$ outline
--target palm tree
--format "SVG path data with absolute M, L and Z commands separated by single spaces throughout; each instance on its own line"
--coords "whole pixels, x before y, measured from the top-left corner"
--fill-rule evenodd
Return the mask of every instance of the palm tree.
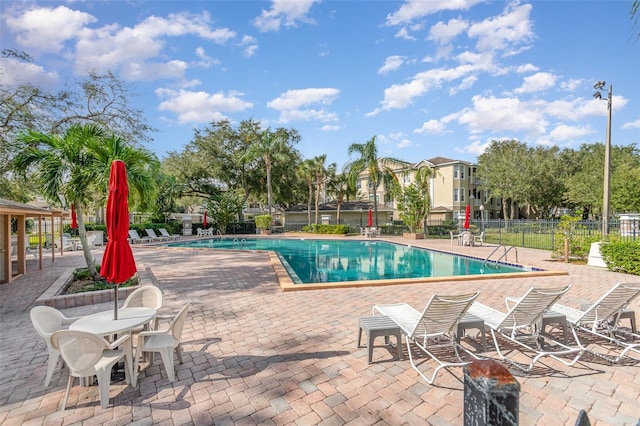
M 349 200 L 350 197 L 355 197 L 357 193 L 355 186 L 350 180 L 346 172 L 332 176 L 327 183 L 327 188 L 330 194 L 336 199 L 337 205 L 337 223 L 340 224 L 340 220 L 341 206 L 345 199 Z
M 268 214 L 272 216 L 272 202 L 273 194 L 271 180 L 272 165 L 274 161 L 286 160 L 285 152 L 290 139 L 295 139 L 295 135 L 292 136 L 289 132 L 281 128 L 273 132 L 268 128 L 261 132 L 259 140 L 252 144 L 247 151 L 242 157 L 242 160 L 248 162 L 260 159 L 263 161 L 266 169 Z
M 360 173 L 364 172 L 368 172 L 369 180 L 369 193 L 373 192 L 373 196 L 376 228 L 378 228 L 378 210 L 377 191 L 381 183 L 385 183 L 385 187 L 391 187 L 393 193 L 393 189 L 398 186 L 398 179 L 393 170 L 387 165 L 393 162 L 403 162 L 400 160 L 387 157 L 378 159 L 378 155 L 375 135 L 367 142 L 363 144 L 356 143 L 352 144 L 348 147 L 349 156 L 356 152 L 360 156 L 348 165 L 349 177 L 354 185 Z
M 88 270 L 96 281 L 99 277 L 86 238 L 86 230 L 83 214 L 84 206 L 93 199 L 96 193 L 104 193 L 106 197 L 110 167 L 112 159 L 122 159 L 128 167 L 128 179 L 135 195 L 143 206 L 152 201 L 152 194 L 154 170 L 158 163 L 154 156 L 144 149 L 128 146 L 121 138 L 113 136 L 105 137 L 104 131 L 99 126 L 74 124 L 67 129 L 63 135 L 49 135 L 33 131 L 28 131 L 20 135 L 17 140 L 22 147 L 13 162 L 15 170 L 25 176 L 29 172 L 41 183 L 44 197 L 51 202 L 56 202 L 63 196 L 72 203 L 77 214 L 79 234 Z
M 334 163 L 330 164 L 329 167 L 325 167 L 325 163 L 327 155 L 323 154 L 324 155 L 317 156 L 312 159 L 312 167 L 314 175 L 315 195 L 315 222 L 317 226 L 318 220 L 320 197 L 326 182 L 327 178 L 335 173 L 336 164 Z
M 300 165 L 297 171 L 300 177 L 307 185 L 308 190 L 307 207 L 308 217 L 308 221 L 307 225 L 311 227 L 311 202 L 313 197 L 314 185 L 314 178 L 315 176 L 313 166 L 313 159 L 307 159 Z

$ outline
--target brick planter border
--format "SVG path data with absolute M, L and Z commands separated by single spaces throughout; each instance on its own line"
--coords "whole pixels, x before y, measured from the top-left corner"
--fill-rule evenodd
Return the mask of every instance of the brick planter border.
M 112 289 L 65 295 L 59 295 L 62 290 L 73 278 L 73 272 L 78 268 L 69 268 L 36 300 L 35 305 L 40 305 L 49 306 L 58 309 L 64 309 L 88 305 L 113 302 L 114 296 L 114 291 Z M 131 293 L 140 287 L 140 285 L 118 289 L 118 300 L 124 300 Z

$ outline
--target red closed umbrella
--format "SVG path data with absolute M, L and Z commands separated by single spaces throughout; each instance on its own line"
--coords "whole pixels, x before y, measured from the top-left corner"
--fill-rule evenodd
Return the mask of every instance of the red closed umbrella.
M 109 192 L 106 210 L 106 227 L 108 239 L 101 265 L 100 274 L 109 282 L 115 284 L 114 313 L 114 319 L 117 319 L 118 300 L 117 295 L 117 286 L 131 278 L 137 271 L 134 258 L 128 240 L 129 221 L 128 198 L 128 187 L 126 169 L 124 162 L 120 160 L 113 160 L 111 168 L 109 182 Z
M 373 218 L 372 211 L 370 208 L 368 211 L 368 227 L 372 227 L 373 223 Z
M 469 220 L 470 222 L 470 205 L 467 205 L 465 209 L 465 216 L 464 229 L 469 229 L 470 225 Z
M 72 229 L 76 229 L 78 228 L 76 212 L 75 211 L 74 205 L 72 202 L 71 207 L 71 217 L 72 221 L 71 226 Z
M 207 219 L 207 212 L 205 210 L 204 214 L 203 225 L 205 228 L 208 226 Z

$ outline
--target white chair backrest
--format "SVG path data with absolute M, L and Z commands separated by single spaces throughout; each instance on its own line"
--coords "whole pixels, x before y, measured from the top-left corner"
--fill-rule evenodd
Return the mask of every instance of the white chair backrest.
M 582 314 L 580 321 L 587 322 L 610 320 L 614 320 L 615 315 L 619 314 L 626 306 L 635 299 L 640 296 L 640 283 L 619 283 L 612 288 Z
M 152 239 L 156 239 L 158 238 L 157 235 L 153 229 L 145 229 L 145 231 L 149 237 L 154 238 Z
M 545 288 L 538 288 L 534 287 L 530 288 L 520 300 L 510 309 L 502 323 L 501 327 L 509 328 L 529 326 L 535 324 L 542 318 L 543 314 L 549 310 L 551 306 L 559 300 L 572 286 L 568 285 L 563 287 Z
M 451 334 L 457 326 L 457 324 L 478 296 L 479 292 L 456 295 L 433 295 L 423 311 L 420 319 L 411 332 L 410 338 L 418 337 L 435 336 L 445 334 Z
M 190 308 L 190 304 L 188 302 L 179 312 L 174 318 L 171 323 L 169 327 L 169 331 L 170 331 L 175 341 L 180 342 L 182 333 L 186 320 L 187 314 Z
M 171 237 L 171 236 L 165 228 L 160 228 L 159 231 L 162 236 L 167 237 Z
M 64 315 L 59 311 L 54 308 L 46 306 L 35 306 L 30 312 L 30 317 L 33 325 L 39 335 L 44 338 L 49 346 L 51 336 L 54 332 L 62 329 L 63 325 Z
M 66 330 L 61 330 L 54 333 L 51 338 L 53 347 L 58 350 L 68 367 L 72 375 L 78 377 L 86 377 L 96 374 L 96 364 L 103 356 L 103 351 L 109 348 L 108 342 L 103 338 L 87 332 Z
M 160 289 L 153 285 L 147 285 L 139 288 L 132 292 L 126 299 L 123 305 L 123 308 L 130 307 L 149 307 L 157 310 L 162 307 L 163 299 L 163 295 Z

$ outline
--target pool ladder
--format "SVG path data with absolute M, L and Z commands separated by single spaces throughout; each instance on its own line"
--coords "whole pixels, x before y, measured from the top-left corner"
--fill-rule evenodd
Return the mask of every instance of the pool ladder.
M 503 245 L 499 245 L 485 258 L 484 263 L 485 266 L 489 265 L 490 263 L 496 266 L 503 259 L 507 260 L 507 256 L 510 251 L 514 249 L 516 258 L 515 262 L 518 263 L 518 255 L 516 246 L 511 246 L 507 247 Z M 494 260 L 490 260 L 491 256 L 502 248 L 503 250 L 502 255 L 498 258 Z
M 243 238 L 243 239 L 234 238 L 233 240 L 233 244 L 232 245 L 233 249 L 245 249 L 249 247 L 244 247 L 248 244 L 247 243 L 246 239 Z

